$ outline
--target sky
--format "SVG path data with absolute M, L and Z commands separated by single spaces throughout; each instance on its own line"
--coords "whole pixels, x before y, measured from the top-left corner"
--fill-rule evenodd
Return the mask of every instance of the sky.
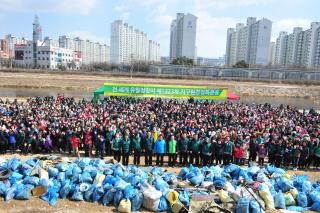
M 149 38 L 159 42 L 161 46 L 161 56 L 169 56 L 170 34 L 170 24 L 178 12 L 187 13 L 192 13 L 198 17 L 197 30 L 197 52 L 198 56 L 213 58 L 221 57 L 225 54 L 226 36 L 227 27 L 235 27 L 236 23 L 242 22 L 246 22 L 247 17 L 268 18 L 273 22 L 272 37 L 273 42 L 281 30 L 291 32 L 294 26 L 299 26 L 305 29 L 310 28 L 310 23 L 314 21 L 320 21 L 320 15 L 319 11 L 320 5 L 320 0 L 0 0 L 0 38 L 7 34 L 12 34 L 18 37 L 32 38 L 32 24 L 35 14 L 38 14 L 43 30 L 43 36 L 48 36 L 57 39 L 59 35 L 66 35 L 74 37 L 79 36 L 83 38 L 110 44 L 110 27 L 112 22 L 118 19 L 122 19 L 139 29 L 147 33 Z

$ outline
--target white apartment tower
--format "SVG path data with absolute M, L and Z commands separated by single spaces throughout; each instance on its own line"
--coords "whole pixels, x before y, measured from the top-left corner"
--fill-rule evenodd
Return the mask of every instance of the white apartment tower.
M 111 63 L 118 64 L 130 64 L 136 61 L 147 62 L 160 62 L 160 55 L 159 57 L 160 49 L 160 44 L 154 41 L 149 40 L 147 34 L 133 27 L 121 20 L 115 20 L 111 25 L 111 36 L 110 55 Z
M 232 66 L 242 60 L 246 61 L 249 65 L 267 65 L 269 62 L 269 48 L 271 36 L 272 22 L 269 20 L 264 18 L 258 21 L 257 21 L 255 17 L 248 17 L 246 25 L 239 23 L 236 26 L 236 30 L 229 28 L 227 32 L 226 58 L 231 60 L 226 60 L 226 66 Z
M 197 21 L 197 17 L 193 15 L 188 13 L 189 14 L 178 13 L 175 20 L 173 20 L 171 24 L 170 39 L 170 60 L 176 59 L 177 58 L 184 57 L 195 60 L 195 62 L 197 57 L 196 50 L 196 37 Z

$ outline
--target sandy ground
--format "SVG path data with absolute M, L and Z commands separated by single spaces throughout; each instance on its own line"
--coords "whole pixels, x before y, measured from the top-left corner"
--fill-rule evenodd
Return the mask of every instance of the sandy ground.
M 45 202 L 38 198 L 34 198 L 28 201 L 24 201 L 12 200 L 6 203 L 1 197 L 0 204 L 1 208 L 0 212 L 11 213 L 32 213 L 37 212 L 60 213 L 77 213 L 100 212 L 118 212 L 113 205 L 105 206 L 97 203 L 81 202 L 76 202 L 68 200 L 64 200 L 58 199 L 57 203 L 55 207 L 50 206 L 47 202 Z M 320 173 L 314 170 L 302 171 L 296 171 L 288 170 L 288 173 L 292 174 L 301 175 L 308 175 L 309 180 L 316 180 L 320 179 Z M 172 168 L 170 167 L 163 167 L 168 171 L 177 173 L 180 171 L 181 167 Z M 16 156 L 22 159 L 27 159 L 33 156 L 31 155 L 18 155 Z M 7 154 L 8 155 L 0 156 L 5 158 L 10 159 L 13 155 Z M 272 211 L 267 211 L 270 213 L 279 213 L 279 210 L 274 210 Z M 141 161 L 143 166 L 144 162 L 144 158 L 142 156 Z M 132 164 L 133 159 L 134 158 L 130 157 L 130 163 Z M 165 166 L 167 163 L 167 157 L 165 157 Z M 139 212 L 149 212 L 143 209 Z M 106 157 L 105 160 L 111 159 L 111 157 Z
M 78 74 L 44 73 L 18 72 L 14 73 L 8 72 L 0 72 L 0 88 L 15 88 L 54 89 L 71 90 L 91 92 L 100 87 L 106 82 L 112 81 L 126 83 L 149 83 L 183 85 L 204 85 L 224 88 L 228 88 L 241 95 L 273 96 L 298 97 L 304 97 L 315 98 L 320 97 L 320 85 L 282 84 L 284 83 L 257 82 L 231 81 L 207 79 L 198 80 L 182 79 L 163 79 L 152 77 L 148 78 L 136 77 L 131 78 L 129 77 L 115 77 L 108 74 L 84 74 L 80 73 Z

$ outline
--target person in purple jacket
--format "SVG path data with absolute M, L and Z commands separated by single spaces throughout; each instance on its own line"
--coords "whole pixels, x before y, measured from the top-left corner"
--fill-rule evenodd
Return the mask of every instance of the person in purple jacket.
M 258 163 L 261 167 L 262 166 L 264 165 L 264 158 L 265 158 L 267 154 L 267 150 L 264 145 L 263 143 L 259 145 L 258 150 L 258 154 L 259 158 Z
M 155 142 L 154 153 L 156 153 L 156 164 L 158 167 L 159 163 L 160 163 L 160 166 L 163 166 L 163 160 L 164 156 L 166 153 L 166 143 L 164 139 L 163 141 L 163 136 L 160 134 L 157 141 Z M 160 162 L 159 161 L 160 159 Z

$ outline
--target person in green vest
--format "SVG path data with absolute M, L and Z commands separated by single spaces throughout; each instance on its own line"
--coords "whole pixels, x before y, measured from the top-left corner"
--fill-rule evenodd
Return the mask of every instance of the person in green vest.
M 230 137 L 228 137 L 227 136 L 226 141 L 224 144 L 224 155 L 223 159 L 224 161 L 224 165 L 229 165 L 227 164 L 232 163 L 232 157 L 234 144 L 230 139 Z
M 175 165 L 176 160 L 177 148 L 177 143 L 175 139 L 174 140 L 174 135 L 171 135 L 170 140 L 168 144 L 169 148 L 168 149 L 169 161 L 168 166 L 174 167 Z
M 119 162 L 120 162 L 121 158 L 121 138 L 119 133 L 116 133 L 115 137 L 111 142 L 111 148 L 113 151 L 114 155 L 114 159 Z
M 140 161 L 141 147 L 141 139 L 138 132 L 137 132 L 132 139 L 132 146 L 134 153 L 134 165 L 140 165 Z
M 190 159 L 190 163 L 198 166 L 199 164 L 200 151 L 201 145 L 201 141 L 202 140 L 198 139 L 198 135 L 196 134 L 195 134 L 192 139 L 190 144 L 191 150 Z
M 189 141 L 186 135 L 186 133 L 183 133 L 181 139 L 179 141 L 179 161 L 180 165 L 187 165 L 188 161 L 188 153 Z
M 153 147 L 154 145 L 154 139 L 151 132 L 149 131 L 147 134 L 147 136 L 145 142 L 144 148 L 145 154 L 145 166 L 152 166 Z
M 115 134 L 115 132 L 111 129 L 113 128 L 109 127 L 106 132 L 106 155 L 108 156 L 112 155 L 111 142 Z
M 314 151 L 314 166 L 317 170 L 320 164 L 320 144 L 318 144 Z
M 267 143 L 267 151 L 269 160 L 268 161 L 269 164 L 274 165 L 275 159 L 275 150 L 276 152 L 275 145 L 275 140 L 273 140 Z
M 127 166 L 129 162 L 129 158 L 130 152 L 131 151 L 130 148 L 131 140 L 130 142 L 129 136 L 130 135 L 126 134 L 121 143 L 122 157 L 122 164 L 126 166 Z
M 212 142 L 211 144 L 208 137 L 207 137 L 204 142 L 204 143 L 201 148 L 201 153 L 203 157 L 203 166 L 207 166 L 211 158 L 212 152 Z

